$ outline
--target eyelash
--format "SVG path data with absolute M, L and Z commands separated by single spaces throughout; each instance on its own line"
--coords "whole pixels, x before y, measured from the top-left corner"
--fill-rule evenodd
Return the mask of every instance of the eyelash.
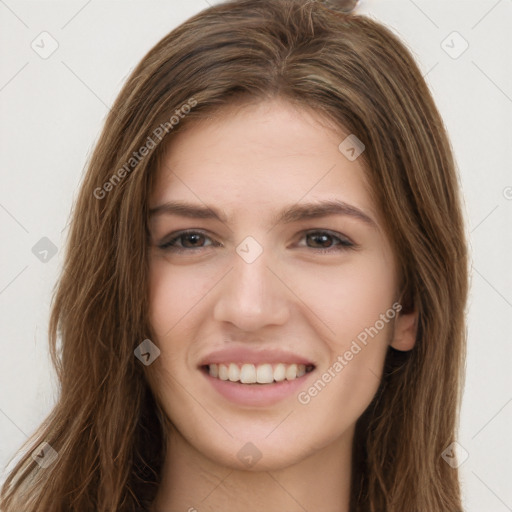
M 321 253 L 330 253 L 342 251 L 349 249 L 354 249 L 357 245 L 338 233 L 333 232 L 329 230 L 310 230 L 302 233 L 303 238 L 309 235 L 326 235 L 340 242 L 327 248 L 311 248 L 314 252 Z M 197 234 L 211 240 L 211 238 L 201 231 L 195 230 L 187 230 L 176 233 L 172 239 L 160 245 L 159 248 L 167 252 L 180 253 L 194 251 L 199 251 L 209 246 L 186 248 L 174 245 L 178 240 L 187 235 Z M 217 242 L 213 242 L 210 246 L 217 247 L 221 245 Z

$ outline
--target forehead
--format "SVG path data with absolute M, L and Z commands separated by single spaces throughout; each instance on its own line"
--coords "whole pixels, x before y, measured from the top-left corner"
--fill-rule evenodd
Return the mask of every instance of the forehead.
M 337 199 L 353 203 L 369 210 L 374 211 L 362 157 L 351 161 L 340 151 L 339 145 L 350 134 L 313 110 L 295 106 L 283 100 L 270 100 L 257 103 L 224 107 L 209 118 L 191 122 L 171 140 L 158 170 L 151 195 L 151 205 L 165 201 L 179 199 L 220 203 L 227 208 L 242 204 L 247 208 L 253 207 L 260 211 L 266 205 L 321 199 Z

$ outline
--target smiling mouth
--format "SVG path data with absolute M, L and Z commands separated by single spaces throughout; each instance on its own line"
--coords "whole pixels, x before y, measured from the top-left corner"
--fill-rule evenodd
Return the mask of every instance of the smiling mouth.
M 241 384 L 254 384 L 261 385 L 278 383 L 278 382 L 295 380 L 300 378 L 314 370 L 314 365 L 294 364 L 288 364 L 282 363 L 274 364 L 266 363 L 257 365 L 248 363 L 236 363 L 212 364 L 201 366 L 204 372 L 208 373 L 211 377 L 224 381 L 228 381 Z

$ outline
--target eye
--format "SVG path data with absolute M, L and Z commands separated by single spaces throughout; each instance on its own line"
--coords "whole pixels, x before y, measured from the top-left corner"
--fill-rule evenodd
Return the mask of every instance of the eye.
M 303 234 L 301 241 L 305 240 L 305 244 L 299 242 L 298 246 L 311 248 L 317 252 L 326 253 L 345 250 L 355 247 L 355 244 L 341 234 L 325 230 L 313 230 Z M 159 245 L 159 248 L 165 251 L 176 252 L 183 252 L 198 251 L 206 248 L 210 246 L 215 247 L 221 246 L 221 244 L 212 240 L 211 238 L 201 231 L 188 230 L 174 233 L 170 240 Z
M 306 246 L 321 252 L 327 252 L 340 251 L 355 247 L 355 244 L 341 234 L 332 232 L 327 230 L 318 230 L 314 231 L 310 231 L 305 233 L 303 238 L 306 242 Z M 297 245 L 304 247 L 304 244 L 299 244 Z
M 221 245 L 213 242 L 212 239 L 202 232 L 189 230 L 190 231 L 184 231 L 177 233 L 168 241 L 160 245 L 159 248 L 168 251 L 180 252 L 181 251 L 202 249 L 202 248 L 215 245 Z M 210 243 L 205 243 L 210 240 Z

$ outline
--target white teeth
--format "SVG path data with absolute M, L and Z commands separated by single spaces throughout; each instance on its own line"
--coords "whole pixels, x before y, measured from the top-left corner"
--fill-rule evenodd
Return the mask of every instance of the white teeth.
M 251 364 L 244 364 L 241 369 L 240 376 L 240 381 L 247 384 L 252 383 L 256 383 L 257 381 L 257 376 L 255 366 Z
M 285 380 L 293 380 L 306 374 L 306 366 L 302 364 L 288 364 L 280 363 L 274 365 L 268 363 L 257 365 L 247 363 L 240 366 L 235 363 L 227 364 L 209 364 L 209 375 L 215 378 L 218 378 L 225 381 L 240 382 L 244 384 L 252 384 L 256 383 L 263 384 L 268 384 L 274 382 L 280 382 Z
M 297 376 L 297 366 L 296 364 L 292 364 L 287 367 L 285 375 L 287 380 L 292 380 L 296 378 Z
M 257 382 L 262 384 L 269 383 L 273 382 L 274 379 L 272 365 L 268 364 L 261 364 L 263 365 L 258 365 L 257 370 Z
M 228 369 L 226 365 L 224 365 L 220 364 L 219 366 L 218 364 L 218 378 L 222 380 L 227 381 L 228 379 Z
M 209 366 L 209 374 L 213 377 L 218 377 L 218 365 L 216 364 L 212 364 L 210 365 Z
M 237 364 L 232 363 L 229 365 L 228 372 L 228 377 L 230 381 L 235 382 L 239 381 L 240 379 L 240 370 Z
M 274 369 L 274 379 L 277 383 L 278 382 L 285 380 L 286 374 L 286 367 L 283 363 L 278 363 Z

